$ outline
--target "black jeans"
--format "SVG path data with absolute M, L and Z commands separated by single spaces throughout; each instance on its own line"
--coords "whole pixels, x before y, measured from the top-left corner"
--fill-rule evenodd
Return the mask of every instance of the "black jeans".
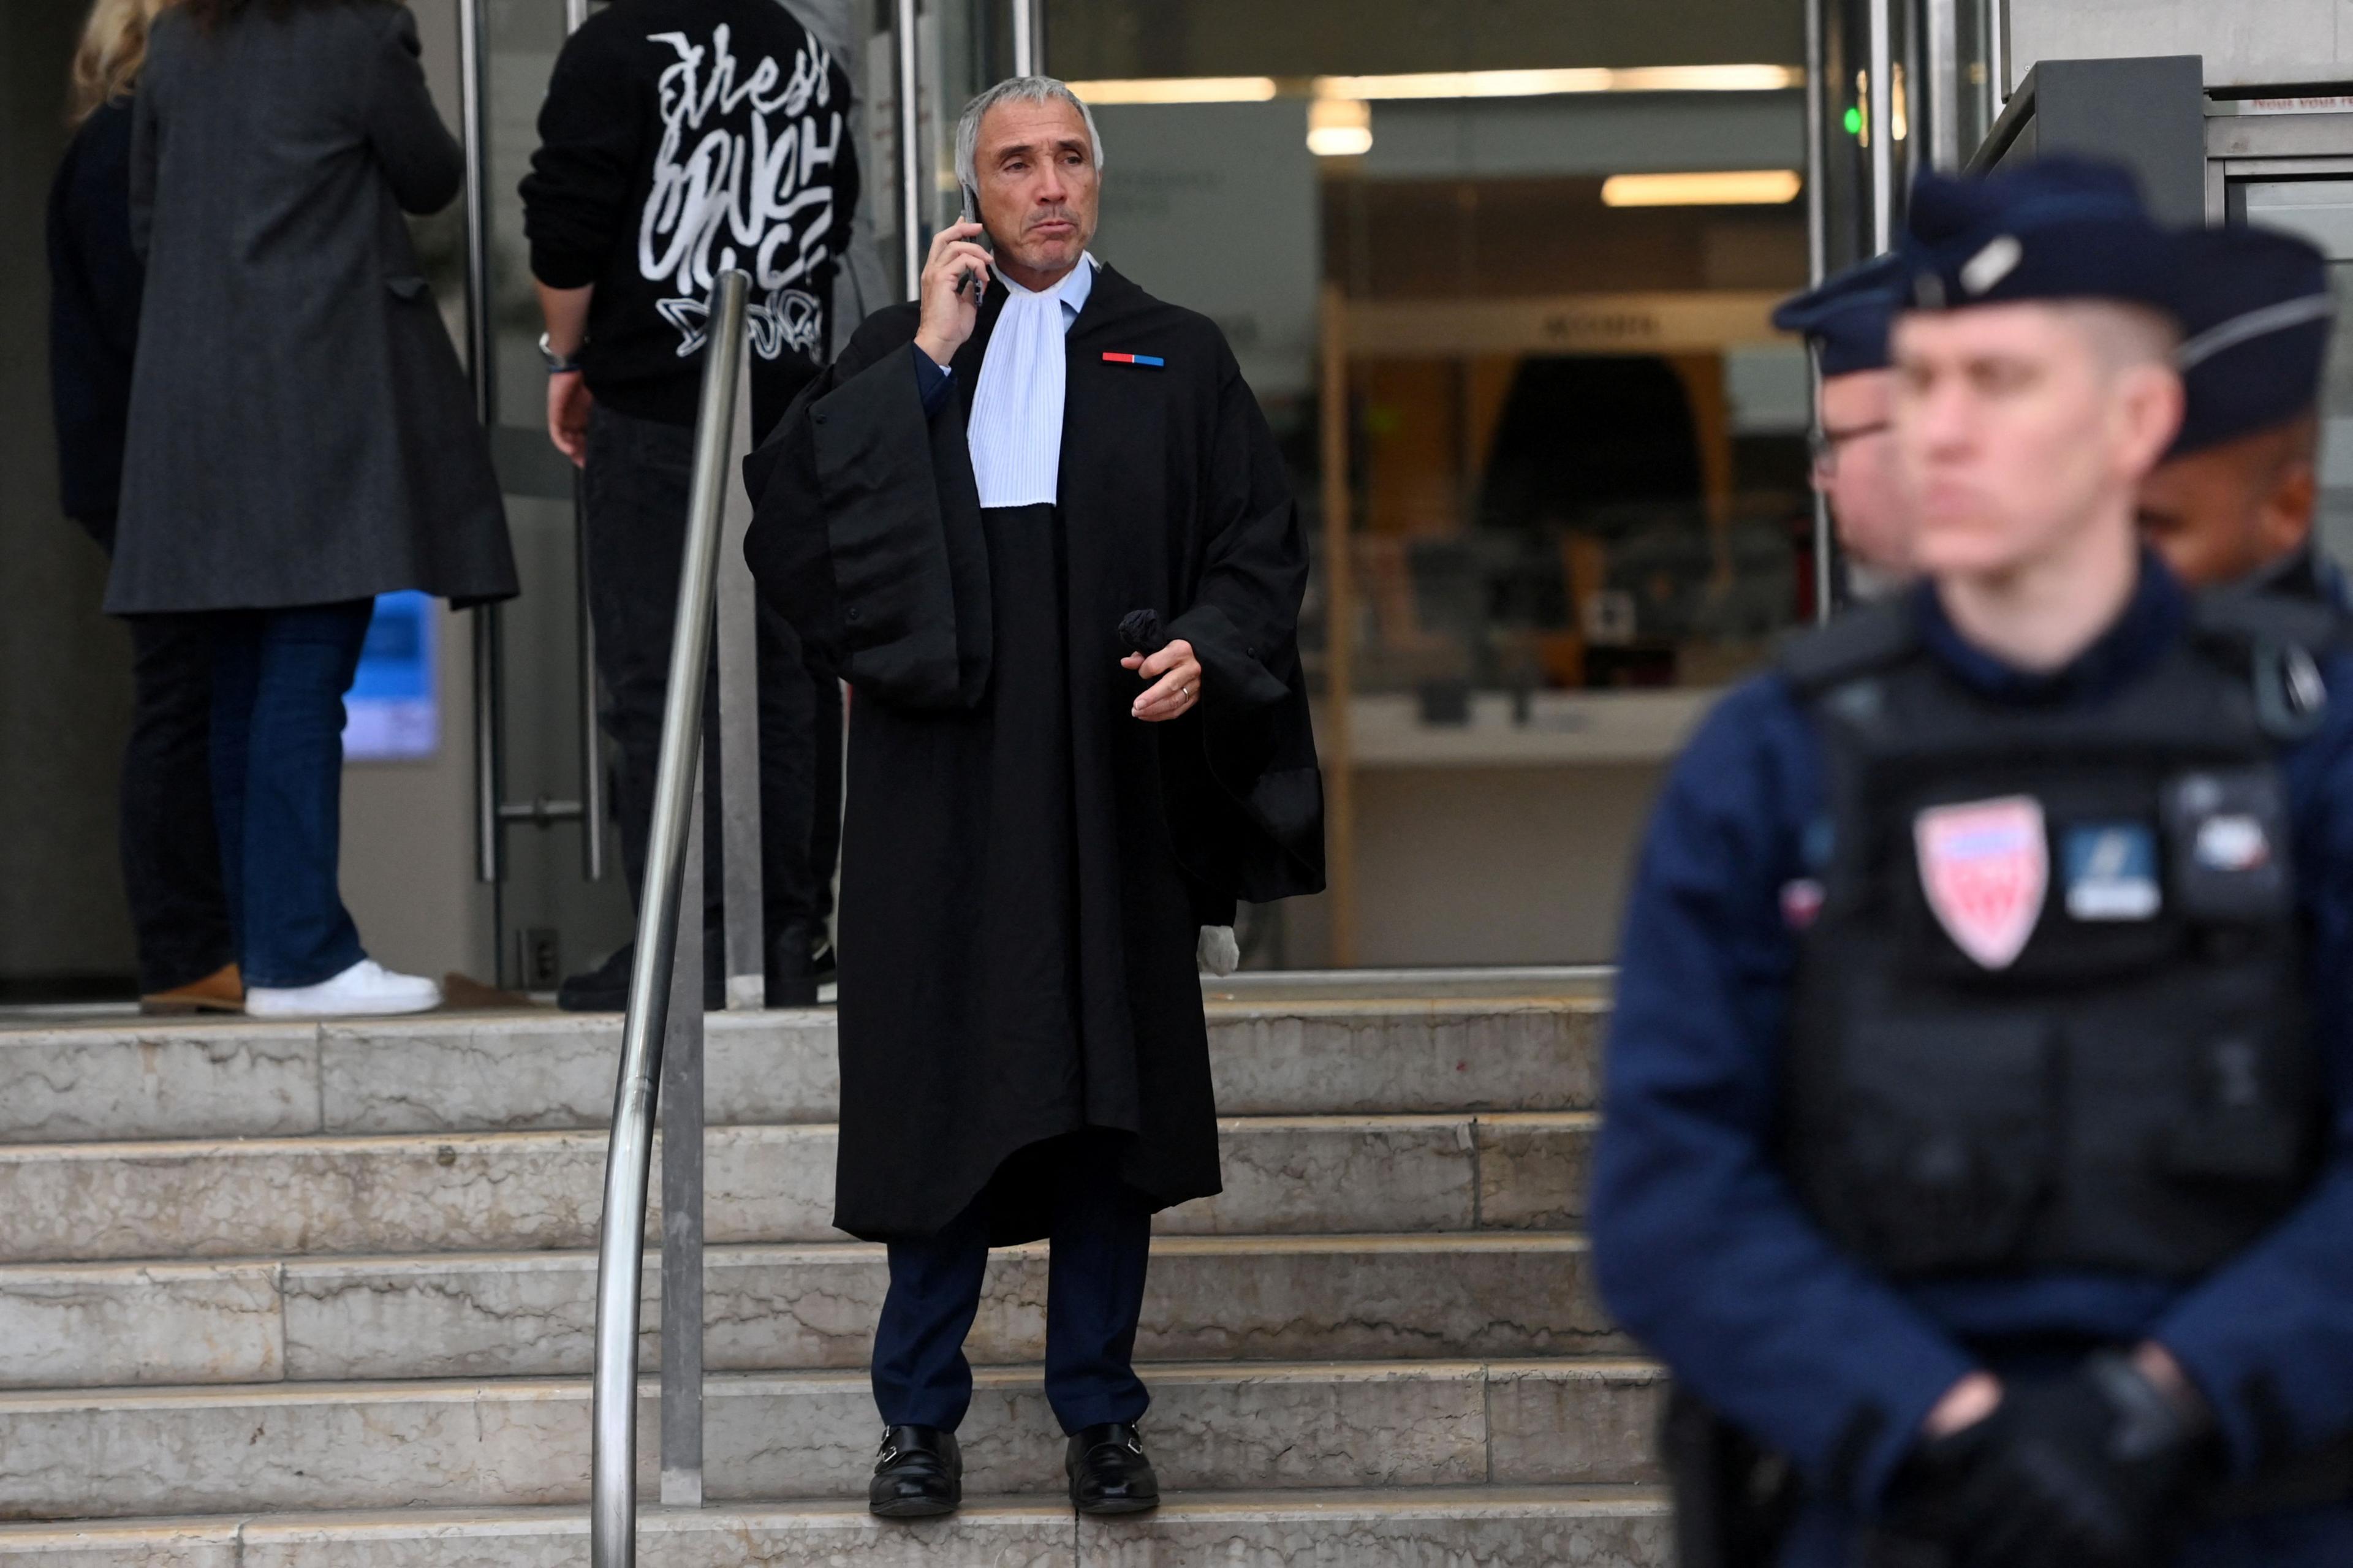
M 592 412 L 584 485 L 592 616 L 602 692 L 601 720 L 618 752 L 613 797 L 633 901 L 642 888 L 691 473 L 691 429 L 620 414 L 599 405 Z M 805 650 L 788 621 L 763 601 L 756 615 L 764 926 L 771 940 L 788 923 L 822 921 L 831 911 L 833 870 L 838 851 L 842 713 L 838 677 Z M 715 653 L 705 686 L 705 920 L 714 927 L 723 910 Z
M 216 828 L 210 768 L 213 682 L 211 634 L 201 617 L 155 615 L 126 617 L 132 646 L 134 708 L 120 782 L 119 847 L 127 899 L 136 938 L 140 990 L 149 995 L 195 983 L 236 960 L 236 953 Z

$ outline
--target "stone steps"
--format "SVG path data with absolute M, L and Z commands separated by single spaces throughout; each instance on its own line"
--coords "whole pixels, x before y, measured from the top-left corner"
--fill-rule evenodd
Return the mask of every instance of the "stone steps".
M 0 1142 L 596 1128 L 609 1121 L 620 1031 L 618 1017 L 532 1014 L 439 1015 L 406 1020 L 329 1025 L 174 1020 L 0 1031 Z M 1212 1001 L 1208 1005 L 1212 1062 L 1220 1107 L 1229 1116 L 1588 1110 L 1597 1102 L 1599 1039 L 1607 1003 L 1593 994 L 1552 997 Z M 832 1121 L 839 1111 L 831 1010 L 711 1015 L 706 1047 L 708 1119 L 712 1124 Z
M 595 1254 L 569 1251 L 311 1259 L 14 1266 L 0 1269 L 0 1386 L 50 1388 L 180 1384 L 585 1374 L 593 1365 Z M 1580 1237 L 1459 1234 L 1348 1237 L 1166 1237 L 1155 1249 L 1137 1353 L 1147 1361 L 1469 1358 L 1626 1351 L 1590 1288 L 1586 1245 Z M 717 1247 L 706 1253 L 705 1364 L 716 1371 L 864 1366 L 887 1278 L 881 1247 L 842 1243 Z M 1031 1363 L 1042 1356 L 1047 1247 L 1036 1245 L 997 1251 L 968 1352 L 980 1363 Z M 648 1267 L 643 1364 L 654 1365 L 659 1305 L 652 1265 Z
M 1060 1440 L 1039 1384 L 1047 1247 L 1001 1250 L 970 1343 L 978 1382 L 965 1439 L 975 1505 L 956 1519 L 912 1528 L 873 1522 L 860 1504 L 877 1426 L 863 1366 L 885 1280 L 881 1251 L 828 1228 L 838 1101 L 830 1011 L 713 1015 L 708 1027 L 706 1510 L 645 1511 L 646 1563 L 1100 1564 L 1473 1563 L 1661 1568 L 1670 1552 L 1651 1448 L 1664 1380 L 1613 1330 L 1592 1291 L 1581 1223 L 1607 996 L 1588 976 L 1438 981 L 1406 975 L 1352 995 L 1345 982 L 1236 983 L 1208 1004 L 1227 1192 L 1162 1215 L 1138 1351 L 1156 1401 L 1146 1426 L 1171 1503 L 1143 1521 L 1077 1521 L 1061 1500 Z M 215 1020 L 0 1031 L 0 1521 L 1 1567 L 501 1568 L 583 1559 L 596 1236 L 619 1020 L 533 1012 L 319 1026 Z M 648 1300 L 638 1451 L 651 1494 L 657 1300 Z
M 0 1145 L 0 1258 L 47 1261 L 593 1247 L 600 1216 L 606 1133 L 583 1131 L 219 1139 Z M 1229 1117 L 1219 1123 L 1225 1193 L 1165 1212 L 1157 1226 L 1166 1235 L 1561 1228 L 1578 1218 L 1594 1117 L 1586 1111 L 1477 1115 Z M 829 1238 L 837 1130 L 829 1123 L 714 1127 L 706 1133 L 705 1236 L 714 1243 Z
M 0 1520 L 331 1509 L 549 1505 L 586 1500 L 590 1401 L 586 1378 L 427 1382 L 299 1384 L 0 1394 Z M 1146 1427 L 1164 1483 L 1180 1489 L 1639 1484 L 1653 1479 L 1647 1449 L 1662 1380 L 1648 1363 L 1563 1357 L 1546 1360 L 1159 1364 L 1149 1373 L 1155 1400 Z M 826 1372 L 714 1373 L 706 1381 L 704 1495 L 716 1500 L 860 1496 L 878 1428 L 863 1372 Z M 1033 1368 L 980 1368 L 963 1436 L 968 1487 L 976 1493 L 1054 1493 L 1061 1484 L 1061 1442 Z M 654 1486 L 656 1385 L 640 1385 L 641 1487 Z
M 1212 1562 L 1232 1568 L 1301 1568 L 1309 1563 L 1378 1568 L 1477 1563 L 1482 1568 L 1653 1568 L 1669 1561 L 1667 1504 L 1648 1487 L 1497 1487 L 1172 1494 L 1156 1514 L 1120 1521 L 1077 1520 L 1058 1498 L 973 1499 L 954 1519 L 910 1525 L 880 1522 L 852 1500 L 720 1504 L 691 1511 L 649 1507 L 640 1515 L 638 1561 L 646 1568 L 1191 1568 Z M 586 1558 L 587 1519 L 578 1507 L 290 1514 L 251 1519 L 147 1520 L 69 1526 L 0 1526 L 0 1568 L 574 1568 Z

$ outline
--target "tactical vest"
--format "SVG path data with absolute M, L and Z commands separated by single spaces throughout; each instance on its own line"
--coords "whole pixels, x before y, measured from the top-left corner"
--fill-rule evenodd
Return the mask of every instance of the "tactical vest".
M 2242 1249 L 2294 1206 L 2313 1180 L 2320 1152 L 2325 1092 L 2310 1037 L 2282 744 L 2316 728 L 2326 699 L 2313 652 L 2335 640 L 2335 617 L 2312 607 L 2242 598 L 2200 605 L 2193 630 L 2125 689 L 2094 707 L 1998 703 L 1974 691 L 1921 647 L 1907 605 L 1878 606 L 1793 646 L 1782 667 L 1815 716 L 1825 755 L 1831 841 L 1818 887 L 1784 891 L 1785 907 L 1814 911 L 1800 941 L 1781 1133 L 1785 1167 L 1817 1221 L 1843 1247 L 1898 1279 L 2073 1268 L 2192 1279 Z

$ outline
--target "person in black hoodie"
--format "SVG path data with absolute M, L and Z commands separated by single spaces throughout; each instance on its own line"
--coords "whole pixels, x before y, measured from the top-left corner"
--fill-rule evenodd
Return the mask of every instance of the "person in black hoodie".
M 62 509 L 112 552 L 143 272 L 129 234 L 129 164 L 132 119 L 130 95 L 145 55 L 148 26 L 170 0 L 96 0 L 71 67 L 71 116 L 79 127 L 54 180 L 47 209 L 47 244 L 52 282 L 50 364 Z M 237 1011 L 242 990 L 223 886 L 208 773 L 212 654 L 207 633 L 181 617 L 149 616 L 131 618 L 135 708 L 121 781 L 119 841 L 127 898 L 135 932 L 142 1006 L 148 1011 Z
M 712 280 L 729 267 L 749 270 L 752 412 L 755 445 L 827 359 L 828 286 L 848 245 L 859 186 L 846 72 L 776 0 L 618 0 L 575 32 L 557 60 L 539 121 L 542 143 L 521 186 L 533 268 L 545 317 L 551 440 L 583 470 L 587 560 L 604 727 L 619 752 L 615 799 L 631 893 L 641 894 Z M 841 707 L 837 678 L 805 650 L 788 622 L 764 605 L 757 619 L 764 923 L 770 1005 L 815 1002 L 837 845 Z M 624 947 L 597 970 L 566 980 L 558 1001 L 570 1010 L 617 1010 L 625 1004 L 631 951 Z M 721 895 L 715 767 L 706 767 L 706 924 L 716 930 Z M 706 705 L 706 741 L 717 731 L 715 681 Z M 720 943 L 705 944 L 714 980 Z

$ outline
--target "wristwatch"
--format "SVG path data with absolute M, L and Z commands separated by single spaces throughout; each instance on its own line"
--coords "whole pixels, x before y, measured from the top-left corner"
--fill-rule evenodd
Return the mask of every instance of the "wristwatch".
M 576 373 L 584 368 L 578 358 L 568 358 L 554 352 L 551 346 L 549 334 L 543 331 L 538 339 L 538 347 L 550 375 Z

